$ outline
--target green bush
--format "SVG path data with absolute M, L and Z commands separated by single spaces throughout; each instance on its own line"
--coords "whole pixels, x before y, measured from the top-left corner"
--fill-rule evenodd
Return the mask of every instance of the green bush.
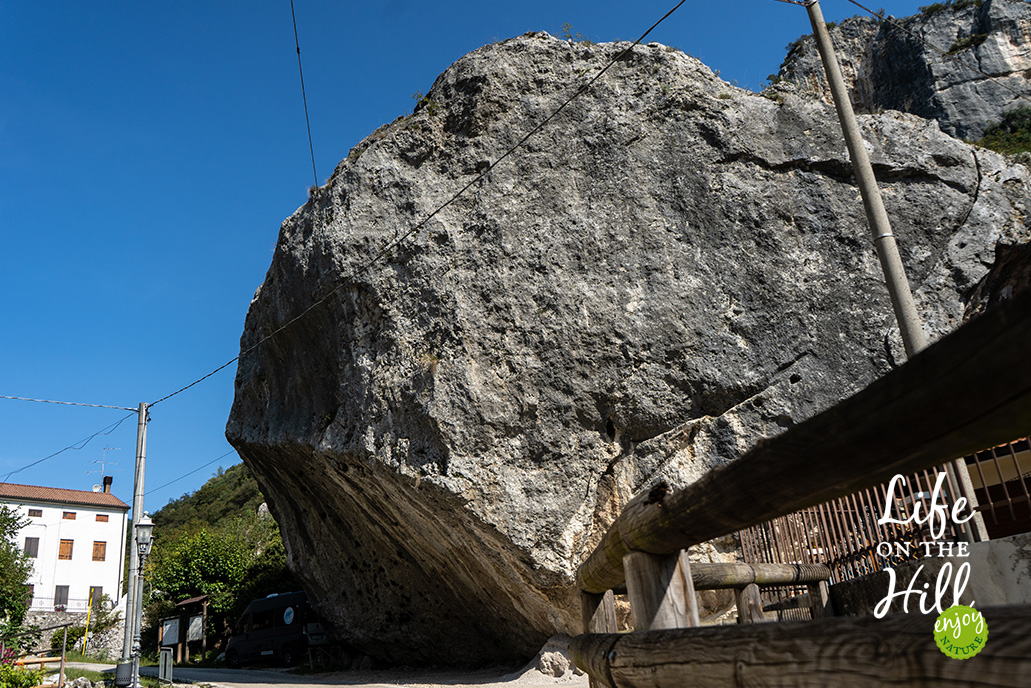
M 979 145 L 1009 155 L 1015 155 L 1019 153 L 1031 152 L 1031 107 L 1025 106 L 1016 109 L 1004 114 L 1002 121 L 987 128 L 982 139 L 976 142 Z
M 85 626 L 70 626 L 67 630 L 67 650 L 72 650 L 77 642 L 85 635 L 86 630 Z M 57 629 L 51 638 L 50 645 L 50 649 L 59 654 L 64 646 L 64 633 L 62 629 Z
M 583 35 L 578 32 L 574 32 L 570 22 L 565 22 L 561 28 L 561 36 L 563 40 L 581 43 L 588 45 L 593 45 L 593 41 L 589 38 Z
M 937 13 L 948 9 L 959 10 L 972 6 L 979 9 L 983 4 L 985 0 L 946 0 L 943 2 L 938 2 L 925 6 L 921 6 L 919 9 L 924 16 L 931 16 Z
M 984 43 L 987 38 L 987 34 L 973 34 L 969 36 L 958 40 L 952 45 L 947 53 L 949 55 L 954 55 L 965 50 L 976 47 Z
M 43 681 L 44 672 L 37 669 L 36 670 L 5 663 L 0 665 L 0 688 L 30 688 L 39 684 Z
M 99 600 L 95 602 L 89 625 L 92 633 L 101 633 L 115 627 L 121 619 L 121 615 L 113 610 L 113 607 L 109 596 L 105 594 Z

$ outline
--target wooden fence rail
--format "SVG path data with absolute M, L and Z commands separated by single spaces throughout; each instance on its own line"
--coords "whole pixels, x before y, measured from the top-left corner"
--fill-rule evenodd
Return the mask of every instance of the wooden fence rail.
M 630 502 L 577 572 L 586 634 L 573 640 L 573 659 L 593 680 L 607 686 L 712 685 L 868 685 L 898 680 L 904 685 L 1024 685 L 1031 672 L 1031 608 L 1000 608 L 989 618 L 992 636 L 977 662 L 958 662 L 937 651 L 926 618 L 918 614 L 881 619 L 829 619 L 799 624 L 698 629 L 694 588 L 729 587 L 738 591 L 739 620 L 760 620 L 757 584 L 808 584 L 814 620 L 826 606 L 826 580 L 798 567 L 791 582 L 777 579 L 786 573 L 727 565 L 689 564 L 686 548 L 886 481 L 894 475 L 912 473 L 1028 434 L 1031 425 L 1031 291 L 968 323 L 852 397 L 776 437 L 762 441 L 737 461 L 711 472 L 687 488 L 673 493 L 662 484 Z M 616 635 L 612 590 L 626 587 L 636 630 L 652 632 Z M 876 636 L 888 638 L 870 650 Z
M 886 481 L 896 474 L 908 474 L 1028 434 L 1031 412 L 1031 293 L 1026 293 L 968 323 L 848 399 L 776 437 L 761 441 L 741 458 L 710 473 L 682 491 L 654 490 L 631 501 L 577 572 L 579 589 L 598 594 L 624 583 L 623 557 L 632 550 L 665 555 Z
M 978 656 L 967 660 L 953 659 L 940 652 L 932 637 L 933 619 L 917 614 L 891 615 L 879 620 L 872 617 L 837 617 L 816 621 L 677 629 L 624 634 L 590 634 L 574 637 L 569 652 L 575 664 L 589 673 L 594 681 L 608 687 L 713 688 L 731 686 L 832 686 L 836 688 L 865 688 L 878 685 L 907 686 L 988 686 L 1027 687 L 1031 662 L 1031 639 L 1027 606 L 1010 606 L 981 609 L 989 629 L 988 640 Z

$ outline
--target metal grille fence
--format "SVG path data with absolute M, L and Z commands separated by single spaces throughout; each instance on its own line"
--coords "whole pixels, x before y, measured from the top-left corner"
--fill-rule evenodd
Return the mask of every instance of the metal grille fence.
M 1028 437 L 1010 443 L 982 451 L 967 459 L 970 475 L 989 534 L 993 538 L 1003 537 L 1031 530 L 1031 450 Z
M 916 560 L 928 554 L 939 555 L 938 547 L 964 540 L 968 524 L 958 525 L 946 518 L 944 533 L 933 543 L 927 524 L 877 523 L 885 513 L 889 484 L 882 485 L 797 512 L 739 532 L 744 561 L 751 563 L 824 563 L 831 569 L 831 582 L 835 583 L 872 573 L 905 561 Z M 965 457 L 970 477 L 990 538 L 1031 531 L 1031 454 L 1028 437 Z M 957 492 L 944 467 L 907 476 L 892 492 L 889 512 L 894 520 L 905 520 L 918 503 L 927 515 L 933 492 L 940 476 L 942 497 L 938 503 L 953 504 Z M 804 594 L 805 588 L 771 588 L 763 591 L 764 609 L 777 611 L 783 620 L 798 618 L 799 610 L 792 610 L 792 598 Z

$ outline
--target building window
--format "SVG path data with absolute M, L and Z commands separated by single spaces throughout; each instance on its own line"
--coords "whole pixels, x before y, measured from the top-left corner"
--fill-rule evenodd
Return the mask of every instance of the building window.
M 72 560 L 73 544 L 73 540 L 69 539 L 60 539 L 59 560 Z
M 29 508 L 28 511 L 28 517 L 42 517 L 42 509 L 36 508 Z
M 24 552 L 28 557 L 33 558 L 38 557 L 39 541 L 39 537 L 25 537 Z
M 55 587 L 54 602 L 55 607 L 66 607 L 68 603 L 69 590 L 69 586 L 65 585 L 59 585 Z
M 76 518 L 76 512 L 72 512 L 66 511 L 63 514 L 62 518 L 66 520 L 75 520 Z
M 106 553 L 106 542 L 100 541 L 94 541 L 93 546 L 93 550 L 92 561 L 105 561 Z
M 94 610 L 99 610 L 101 607 L 101 599 L 103 595 L 102 586 L 90 586 L 89 591 L 89 603 Z
M 26 604 L 30 607 L 32 606 L 32 602 L 34 595 L 34 584 L 27 584 L 25 587 L 26 600 Z
M 96 517 L 96 522 L 108 522 L 110 517 L 106 514 L 97 514 Z

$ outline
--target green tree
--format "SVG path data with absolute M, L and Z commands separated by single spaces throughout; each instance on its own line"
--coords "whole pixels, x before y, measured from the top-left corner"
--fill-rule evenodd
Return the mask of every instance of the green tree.
M 156 645 L 156 629 L 159 618 L 173 616 L 176 602 L 202 595 L 209 595 L 209 633 L 217 640 L 227 636 L 232 625 L 249 602 L 270 593 L 298 590 L 302 588 L 287 566 L 285 550 L 277 523 L 267 513 L 259 516 L 258 507 L 264 500 L 255 479 L 245 465 L 239 464 L 216 474 L 196 492 L 171 501 L 153 516 L 155 524 L 155 545 L 147 564 L 150 597 L 145 606 L 144 645 Z
M 15 540 L 19 530 L 27 523 L 17 512 L 6 506 L 0 506 L 0 628 L 5 636 L 21 629 L 28 608 L 27 589 L 27 581 L 32 571 L 32 562 Z
M 241 539 L 214 532 L 205 525 L 197 530 L 182 536 L 168 546 L 156 546 L 148 566 L 149 576 L 156 597 L 174 602 L 201 595 L 209 595 L 210 610 L 215 613 L 225 613 L 231 611 L 235 602 L 235 593 L 245 580 L 250 560 L 249 544 Z

